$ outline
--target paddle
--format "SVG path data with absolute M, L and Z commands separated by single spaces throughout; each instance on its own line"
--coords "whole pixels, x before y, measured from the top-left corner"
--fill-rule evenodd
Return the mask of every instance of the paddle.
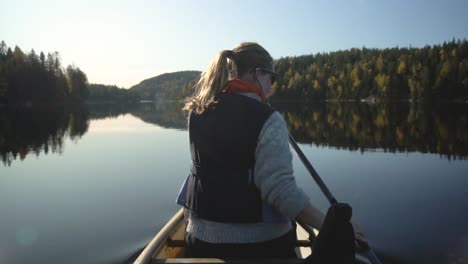
M 321 190 L 332 205 L 337 203 L 337 201 L 333 195 L 317 173 L 296 142 L 289 132 L 289 141 L 291 145 L 294 149 L 304 165 L 310 174 L 314 179 L 318 185 Z M 364 250 L 367 257 L 373 264 L 381 264 L 380 260 L 377 257 L 373 251 L 367 243 L 363 243 L 358 241 L 360 247 Z

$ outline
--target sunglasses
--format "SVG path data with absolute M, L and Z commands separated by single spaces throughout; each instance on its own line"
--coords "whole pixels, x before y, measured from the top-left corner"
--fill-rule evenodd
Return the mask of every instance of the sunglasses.
M 275 83 L 278 76 L 278 74 L 271 70 L 266 68 L 258 67 L 255 70 L 258 72 L 260 72 L 264 74 L 269 74 L 271 82 L 271 84 L 273 84 Z

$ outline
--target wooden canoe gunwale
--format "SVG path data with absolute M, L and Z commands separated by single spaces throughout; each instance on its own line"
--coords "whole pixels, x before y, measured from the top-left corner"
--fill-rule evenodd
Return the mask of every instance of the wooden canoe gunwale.
M 175 230 L 178 224 L 179 225 L 181 221 L 183 221 L 184 216 L 183 209 L 180 209 L 173 217 L 158 233 L 150 242 L 139 256 L 135 261 L 134 264 L 145 264 L 150 262 L 152 258 L 154 252 L 156 252 L 165 244 L 167 240 L 170 236 Z

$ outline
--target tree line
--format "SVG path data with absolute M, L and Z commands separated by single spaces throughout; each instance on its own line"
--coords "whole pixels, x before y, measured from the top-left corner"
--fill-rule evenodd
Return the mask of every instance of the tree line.
M 318 100 L 356 101 L 365 100 L 397 100 L 428 101 L 435 100 L 464 101 L 468 100 L 468 40 L 453 40 L 440 45 L 426 46 L 422 48 L 392 48 L 384 49 L 354 48 L 349 50 L 281 58 L 275 60 L 275 67 L 279 77 L 277 82 L 273 85 L 277 95 L 272 100 L 288 99 L 293 100 L 301 99 Z M 0 104 L 24 104 L 39 102 L 83 102 L 87 100 L 95 102 L 135 102 L 141 99 L 181 100 L 193 92 L 192 87 L 200 76 L 200 72 L 190 71 L 165 74 L 145 80 L 130 89 L 126 89 L 111 85 L 89 84 L 85 73 L 75 66 L 62 67 L 58 52 L 45 54 L 41 51 L 38 56 L 34 50 L 26 54 L 17 45 L 12 51 L 3 40 L 0 44 Z
M 427 46 L 420 48 L 390 48 L 384 49 L 354 48 L 350 50 L 291 57 L 286 57 L 275 60 L 276 71 L 279 75 L 278 81 L 273 86 L 277 94 L 276 99 L 298 99 L 305 98 L 315 100 L 410 100 L 468 100 L 468 40 L 452 40 L 441 45 Z
M 140 94 L 136 91 L 119 87 L 115 85 L 91 84 L 89 84 L 89 93 L 88 102 L 104 103 L 108 102 L 127 103 L 140 102 Z
M 88 95 L 88 84 L 86 74 L 77 67 L 72 65 L 63 68 L 60 60 L 60 56 L 58 52 L 44 54 L 42 51 L 38 54 L 33 49 L 29 53 L 25 53 L 17 46 L 13 49 L 9 48 L 3 40 L 0 44 L 0 104 L 14 104 L 29 105 L 37 103 L 50 103 L 77 102 L 84 101 Z

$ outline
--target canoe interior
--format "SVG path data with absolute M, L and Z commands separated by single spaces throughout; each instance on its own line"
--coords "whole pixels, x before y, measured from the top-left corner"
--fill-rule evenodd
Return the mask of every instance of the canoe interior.
M 185 224 L 182 211 L 179 211 L 158 234 L 156 238 L 147 246 L 152 248 L 151 249 L 146 249 L 141 255 L 150 254 L 151 256 L 147 261 L 139 258 L 135 263 L 141 264 L 150 263 L 244 263 L 285 263 L 284 260 L 249 260 L 230 260 L 230 261 L 212 258 L 195 259 L 193 258 L 184 258 L 184 248 Z M 298 225 L 297 228 L 297 236 L 298 238 L 296 252 L 297 258 L 286 262 L 287 263 L 300 263 L 305 258 L 311 254 L 311 244 L 309 240 L 309 234 L 302 226 Z M 313 230 L 315 236 L 319 231 Z M 146 250 L 150 250 L 152 252 L 145 252 Z
M 290 264 L 303 263 L 303 259 L 307 257 L 312 253 L 311 246 L 312 244 L 309 238 L 313 241 L 318 234 L 318 230 L 311 228 L 306 225 L 297 224 L 296 230 L 297 234 L 296 250 L 297 258 L 284 260 L 276 259 L 270 259 L 260 260 L 256 259 L 244 260 L 225 260 L 213 258 L 184 258 L 184 249 L 185 243 L 184 239 L 185 233 L 185 224 L 182 208 L 174 216 L 159 232 L 146 247 L 133 264 L 163 263 L 182 264 L 200 264 L 205 263 L 210 264 L 219 263 L 242 264 L 254 263 L 267 264 L 277 264 L 281 263 Z M 358 253 L 356 256 L 356 263 L 369 264 L 370 262 L 366 257 Z
M 152 259 L 157 260 L 169 259 L 178 258 L 183 258 L 184 254 L 184 249 L 185 241 L 184 243 L 185 229 L 185 225 L 184 221 L 181 221 L 167 239 L 166 243 L 164 243 L 160 249 L 153 254 Z M 309 239 L 308 238 L 308 233 L 299 225 L 297 229 L 298 241 L 296 251 L 298 258 L 304 259 L 311 254 L 310 242 L 305 240 Z

